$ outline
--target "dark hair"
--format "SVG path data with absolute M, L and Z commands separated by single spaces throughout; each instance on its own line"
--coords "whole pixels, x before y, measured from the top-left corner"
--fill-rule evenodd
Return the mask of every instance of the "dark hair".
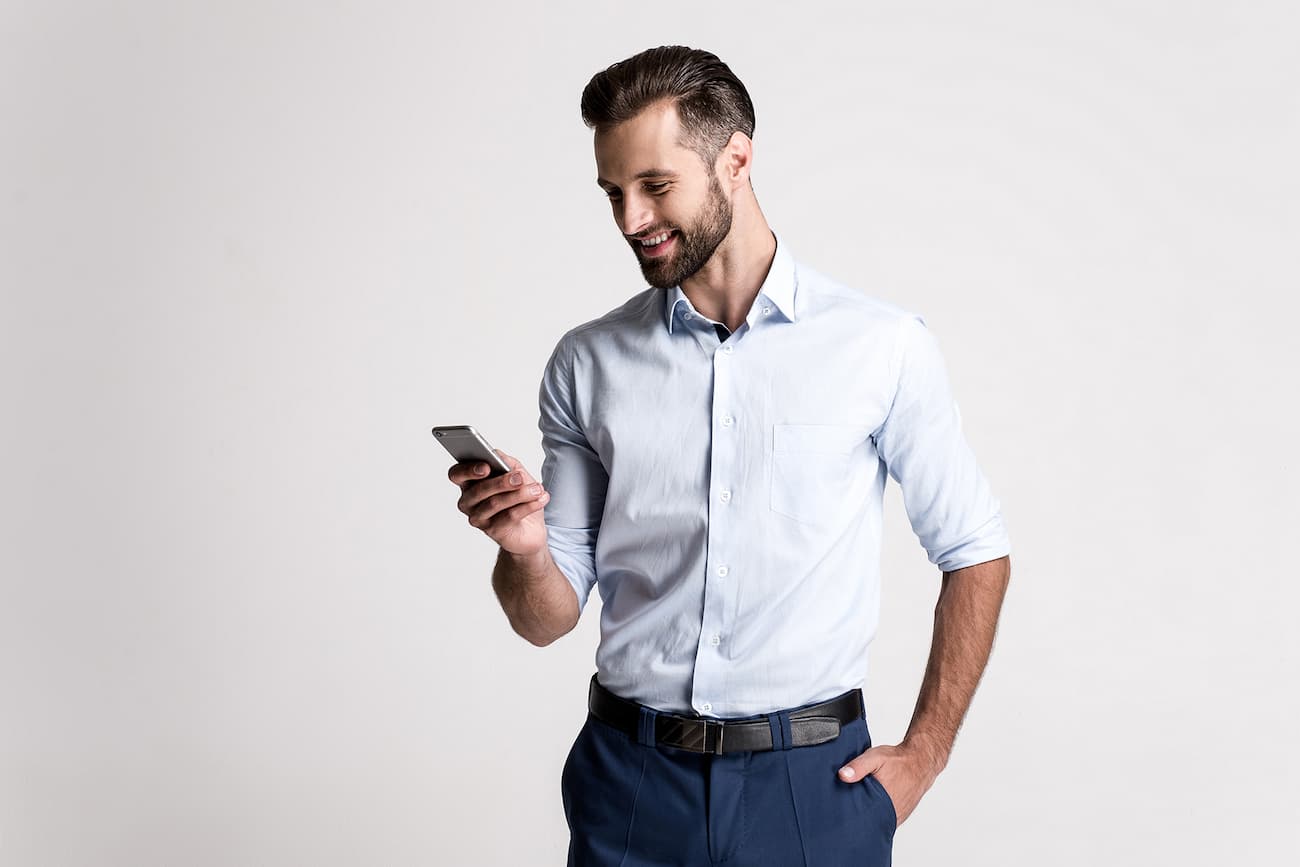
M 755 125 L 754 109 L 746 88 L 725 63 L 712 53 L 682 46 L 663 46 L 649 49 L 612 65 L 593 76 L 582 92 L 581 111 L 585 124 L 598 132 L 630 119 L 656 102 L 669 99 L 675 103 L 684 137 L 682 144 L 698 153 L 709 168 L 736 130 L 752 138 Z

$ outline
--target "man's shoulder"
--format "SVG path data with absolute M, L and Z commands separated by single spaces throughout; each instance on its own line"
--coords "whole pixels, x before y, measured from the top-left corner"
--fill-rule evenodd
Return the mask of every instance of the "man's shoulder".
M 657 322 L 662 325 L 663 316 L 664 290 L 648 287 L 603 314 L 573 326 L 563 333 L 557 342 L 557 347 L 566 345 L 572 348 L 584 347 L 589 349 L 598 346 L 612 336 L 625 338 L 639 330 L 636 325 L 652 325 Z
M 849 317 L 856 323 L 866 326 L 897 328 L 908 320 L 924 321 L 920 314 L 889 301 L 879 295 L 851 286 L 800 261 L 796 263 L 797 275 L 797 305 L 800 315 L 809 314 L 817 316 Z

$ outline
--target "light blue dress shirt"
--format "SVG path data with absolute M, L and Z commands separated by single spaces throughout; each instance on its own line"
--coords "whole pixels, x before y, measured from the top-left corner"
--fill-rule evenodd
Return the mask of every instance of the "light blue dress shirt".
M 547 363 L 539 391 L 543 484 L 551 496 L 544 510 L 550 552 L 583 606 L 595 585 L 603 600 L 596 662 L 599 682 L 618 695 L 667 711 L 723 718 L 760 714 L 821 700 L 863 685 L 879 613 L 882 506 L 887 474 L 900 483 L 910 523 L 932 562 L 945 572 L 1005 556 L 1010 549 L 999 508 L 964 436 L 940 352 L 922 318 L 838 283 L 795 261 L 779 238 L 774 262 L 743 324 L 729 336 L 696 310 L 680 288 L 644 290 L 610 312 L 564 333 Z

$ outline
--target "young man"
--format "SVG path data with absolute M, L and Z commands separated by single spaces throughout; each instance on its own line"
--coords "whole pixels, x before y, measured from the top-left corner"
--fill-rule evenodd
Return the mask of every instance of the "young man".
M 501 545 L 492 583 L 515 631 L 544 646 L 573 629 L 593 585 L 602 592 L 601 635 L 587 721 L 570 750 L 561 782 L 573 865 L 888 865 L 894 833 L 942 770 L 989 654 L 1009 572 L 1009 546 L 997 505 L 965 439 L 939 351 L 922 318 L 843 286 L 796 261 L 767 224 L 750 184 L 754 111 L 742 82 L 712 53 L 667 46 L 643 52 L 595 75 L 581 96 L 584 121 L 593 129 L 598 183 L 607 194 L 616 224 L 651 286 L 609 313 L 564 333 L 546 366 L 539 392 L 544 455 L 541 485 L 508 454 L 513 473 L 487 481 L 482 465 L 458 463 L 449 472 L 469 521 Z M 911 526 L 943 575 L 931 654 L 912 721 L 901 744 L 872 746 L 859 688 L 877 623 L 882 497 L 888 474 L 900 482 Z

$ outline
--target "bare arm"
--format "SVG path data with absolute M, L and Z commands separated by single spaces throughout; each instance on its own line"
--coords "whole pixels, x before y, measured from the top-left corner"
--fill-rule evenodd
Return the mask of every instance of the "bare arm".
M 900 824 L 908 817 L 947 763 L 955 738 L 989 658 L 999 615 L 1010 576 L 1009 556 L 990 561 L 945 573 L 936 609 L 932 646 L 916 707 L 906 735 L 900 745 L 872 747 L 841 769 L 840 776 L 846 781 L 859 781 L 874 774 L 891 797 Z
M 497 449 L 512 472 L 488 479 L 486 464 L 471 462 L 457 463 L 448 470 L 448 477 L 461 491 L 457 506 L 466 516 L 470 525 L 481 530 L 500 547 L 492 578 L 494 591 L 514 631 L 534 645 L 546 646 L 573 629 L 579 619 L 580 608 L 575 590 L 550 555 L 543 513 L 549 495 L 517 458 Z
M 969 707 L 990 655 L 1002 602 L 1009 582 L 1010 562 L 1008 556 L 943 574 L 943 582 L 936 608 L 932 645 L 919 697 L 903 744 L 915 744 L 930 754 L 938 772 L 946 765 L 960 725 Z
M 574 589 L 557 565 L 546 548 L 532 555 L 515 555 L 502 548 L 499 553 L 492 577 L 494 591 L 515 632 L 536 646 L 546 646 L 573 629 L 579 620 L 580 610 Z

